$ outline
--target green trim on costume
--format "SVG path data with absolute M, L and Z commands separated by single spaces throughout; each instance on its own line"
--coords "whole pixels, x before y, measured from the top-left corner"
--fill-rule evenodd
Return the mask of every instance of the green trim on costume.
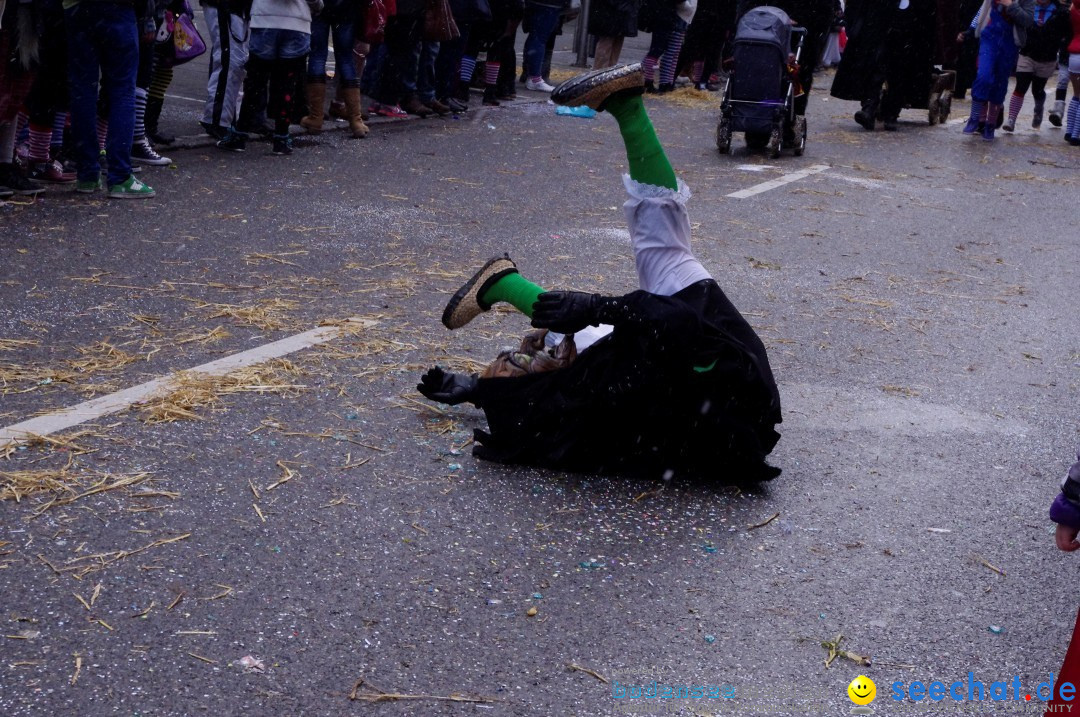
M 694 372 L 703 373 L 707 372 L 711 370 L 716 366 L 717 360 L 715 360 L 707 366 L 702 367 L 698 366 L 693 367 Z
M 651 123 L 640 94 L 630 95 L 623 95 L 615 93 L 604 102 L 603 109 L 611 114 L 616 119 L 625 144 L 631 178 L 640 183 L 664 187 L 674 190 L 679 189 L 676 176 Z
M 526 279 L 517 272 L 512 272 L 500 278 L 480 296 L 480 300 L 489 306 L 499 302 L 505 302 L 513 305 L 516 309 L 531 319 L 533 315 L 533 305 L 537 300 L 538 296 L 545 291 L 542 287 Z

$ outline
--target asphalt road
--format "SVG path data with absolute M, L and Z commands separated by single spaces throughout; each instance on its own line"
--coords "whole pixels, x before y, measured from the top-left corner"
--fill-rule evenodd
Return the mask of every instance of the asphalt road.
M 559 118 L 549 104 L 527 101 L 457 117 L 382 124 L 361 142 L 337 131 L 301 141 L 291 158 L 272 157 L 265 143 L 233 156 L 204 145 L 169 151 L 176 165 L 141 175 L 159 192 L 153 201 L 119 202 L 51 189 L 38 203 L 0 208 L 0 427 L 353 316 L 376 322 L 229 384 L 189 385 L 173 404 L 137 406 L 0 455 L 0 594 L 0 715 L 619 715 L 656 703 L 614 698 L 612 683 L 731 685 L 733 698 L 669 700 L 660 705 L 677 714 L 848 714 L 847 684 L 861 672 L 878 684 L 877 714 L 1017 712 L 1028 703 L 890 702 L 892 683 L 1020 680 L 1025 695 L 1057 670 L 1075 616 L 1076 557 L 1056 552 L 1046 510 L 1076 446 L 1079 154 L 1049 125 L 985 143 L 906 111 L 899 133 L 866 133 L 849 118 L 855 107 L 815 91 L 807 154 L 770 161 L 742 146 L 729 158 L 714 149 L 715 99 L 650 98 L 647 103 L 678 174 L 691 186 L 696 253 L 763 336 L 784 400 L 783 438 L 773 456 L 784 475 L 755 493 L 709 484 L 664 484 L 491 465 L 471 458 L 467 441 L 484 418 L 473 408 L 428 405 L 413 389 L 427 365 L 480 366 L 526 330 L 521 316 L 501 309 L 450 335 L 437 320 L 450 293 L 487 257 L 505 250 L 542 285 L 624 294 L 636 285 L 621 209 L 622 146 L 611 118 Z M 817 165 L 828 169 L 743 200 L 728 194 Z M 869 668 L 841 655 L 827 668 L 825 642 L 842 633 L 840 647 L 873 660 Z M 372 688 L 390 693 L 491 700 L 406 699 L 371 703 Z M 169 122 L 195 122 L 191 106 L 168 104 Z M 55 488 L 13 499 L 13 486 Z

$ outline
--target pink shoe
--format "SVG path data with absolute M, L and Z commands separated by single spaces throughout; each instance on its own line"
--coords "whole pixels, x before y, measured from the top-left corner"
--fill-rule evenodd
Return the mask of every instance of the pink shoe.
M 399 105 L 389 105 L 376 102 L 372 102 L 370 106 L 370 112 L 375 115 L 379 116 L 399 119 L 408 117 L 408 113 L 403 110 Z

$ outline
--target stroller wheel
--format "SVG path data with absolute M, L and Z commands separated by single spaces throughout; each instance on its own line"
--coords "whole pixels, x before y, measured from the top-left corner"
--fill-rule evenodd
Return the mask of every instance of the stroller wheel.
M 793 151 L 794 156 L 802 156 L 804 152 L 807 138 L 807 125 L 805 116 L 797 116 L 793 122 L 793 134 L 794 136 Z
M 780 127 L 774 127 L 769 136 L 767 146 L 767 153 L 770 158 L 774 159 L 780 157 L 782 142 L 782 135 Z
M 934 97 L 929 101 L 928 112 L 928 122 L 931 127 L 941 122 L 940 109 L 941 103 L 939 97 Z
M 727 154 L 731 151 L 732 136 L 729 119 L 725 116 L 721 116 L 716 129 L 716 142 L 718 150 L 722 153 Z

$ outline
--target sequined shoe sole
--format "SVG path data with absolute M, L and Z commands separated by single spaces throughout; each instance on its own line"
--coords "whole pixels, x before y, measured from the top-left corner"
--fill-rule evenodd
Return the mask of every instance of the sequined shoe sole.
M 483 302 L 480 297 L 497 281 L 508 274 L 517 273 L 516 265 L 506 253 L 502 256 L 490 259 L 455 293 L 446 306 L 441 319 L 444 326 L 451 330 L 461 328 L 481 313 L 488 311 L 491 307 Z
M 643 93 L 645 86 L 640 63 L 621 65 L 585 73 L 562 83 L 552 91 L 551 98 L 555 104 L 571 107 L 585 105 L 595 110 L 601 110 L 604 101 L 617 92 L 628 91 Z

